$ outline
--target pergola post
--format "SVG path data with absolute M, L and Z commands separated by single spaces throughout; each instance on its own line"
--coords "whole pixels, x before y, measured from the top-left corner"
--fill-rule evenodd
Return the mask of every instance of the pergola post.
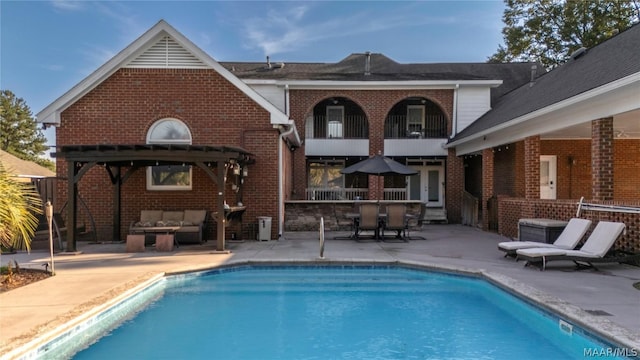
M 67 231 L 66 252 L 76 252 L 76 229 L 77 195 L 77 191 L 76 166 L 76 161 L 67 161 L 67 176 L 68 180 L 67 185 L 67 195 L 68 199 L 67 208 Z
M 112 181 L 114 186 L 113 201 L 114 206 L 113 211 L 113 233 L 112 238 L 114 242 L 118 242 L 120 239 L 120 227 L 121 223 L 120 219 L 121 211 L 121 187 L 122 183 L 121 172 L 121 166 L 116 166 L 116 172 L 113 176 Z
M 217 198 L 217 234 L 216 251 L 225 251 L 225 225 L 226 227 L 225 218 L 224 206 L 225 192 L 225 161 L 217 161 L 217 187 L 218 191 Z

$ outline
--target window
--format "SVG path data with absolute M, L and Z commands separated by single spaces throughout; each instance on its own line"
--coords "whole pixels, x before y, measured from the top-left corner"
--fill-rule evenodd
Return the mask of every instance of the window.
M 174 165 L 152 166 L 147 167 L 147 190 L 191 190 L 192 186 L 192 173 L 191 166 L 185 165 L 178 164 Z M 188 127 L 182 121 L 172 118 L 168 118 L 159 120 L 151 126 L 147 134 L 147 144 L 186 144 L 190 145 L 192 141 L 191 133 Z
M 344 177 L 340 170 L 344 168 L 344 162 L 340 161 L 313 161 L 309 163 L 309 174 L 308 172 L 309 189 L 312 191 L 311 200 L 337 200 L 343 198 Z
M 344 168 L 344 163 L 340 161 L 317 161 L 309 163 L 309 187 L 322 188 L 344 188 L 344 177 L 340 170 Z
M 424 118 L 425 108 L 421 105 L 409 105 L 407 108 L 407 132 L 410 137 L 423 137 Z
M 344 106 L 327 106 L 327 132 L 329 138 L 343 138 L 343 130 Z

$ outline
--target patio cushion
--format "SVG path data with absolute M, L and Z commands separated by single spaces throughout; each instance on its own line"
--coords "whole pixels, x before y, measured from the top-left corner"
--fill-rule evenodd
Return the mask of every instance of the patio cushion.
M 182 211 L 164 211 L 162 215 L 162 221 L 169 226 L 173 226 L 180 225 L 180 222 L 183 221 L 183 216 L 184 212 Z M 169 224 L 173 224 L 174 225 L 169 225 Z
M 163 210 L 142 210 L 141 213 L 140 220 L 139 224 L 140 223 L 144 226 L 152 226 L 162 219 L 163 214 Z M 150 225 L 145 225 L 148 223 Z
M 206 217 L 206 210 L 185 210 L 184 213 L 183 224 L 186 225 L 199 225 L 203 223 Z

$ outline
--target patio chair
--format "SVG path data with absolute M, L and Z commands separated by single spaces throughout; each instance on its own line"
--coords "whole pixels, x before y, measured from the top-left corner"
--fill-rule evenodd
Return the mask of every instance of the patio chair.
M 596 226 L 593 231 L 584 244 L 579 250 L 566 250 L 562 249 L 545 247 L 522 249 L 516 251 L 517 257 L 528 261 L 524 266 L 533 265 L 539 266 L 541 270 L 545 270 L 547 261 L 560 260 L 564 260 L 573 261 L 578 268 L 596 268 L 592 263 L 601 262 L 620 262 L 619 258 L 614 256 L 608 257 L 606 256 L 616 240 L 621 235 L 625 229 L 625 223 L 601 221 Z
M 516 251 L 520 249 L 533 248 L 553 248 L 558 249 L 571 250 L 575 248 L 588 230 L 592 223 L 591 221 L 586 219 L 572 218 L 557 239 L 551 244 L 532 241 L 512 241 L 502 242 L 498 244 L 498 249 L 505 252 L 505 257 L 510 256 L 516 257 Z
M 356 240 L 360 238 L 360 234 L 362 231 L 373 230 L 374 232 L 374 238 L 378 241 L 379 221 L 379 205 L 372 203 L 364 203 L 359 205 L 359 219 L 355 233 Z
M 406 234 L 408 227 L 408 221 L 406 214 L 407 210 L 405 204 L 388 204 L 386 207 L 386 219 L 382 227 L 382 236 L 383 242 L 385 238 L 384 234 L 385 230 L 397 231 L 397 235 L 396 238 L 406 242 Z

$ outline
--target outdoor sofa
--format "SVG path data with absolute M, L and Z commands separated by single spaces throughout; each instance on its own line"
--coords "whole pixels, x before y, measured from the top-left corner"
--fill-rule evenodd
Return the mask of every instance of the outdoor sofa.
M 142 210 L 138 221 L 132 221 L 129 230 L 129 234 L 142 234 L 154 236 L 154 233 L 161 233 L 163 229 L 170 227 L 178 229 L 169 231 L 175 235 L 177 243 L 204 243 L 203 233 L 207 211 L 203 210 L 164 211 L 164 210 Z

